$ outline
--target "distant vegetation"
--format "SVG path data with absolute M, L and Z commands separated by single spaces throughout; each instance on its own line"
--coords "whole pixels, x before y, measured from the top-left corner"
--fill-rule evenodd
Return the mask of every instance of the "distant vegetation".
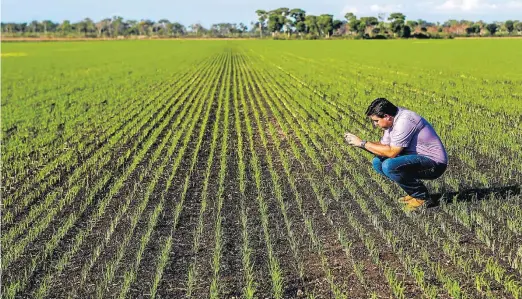
M 155 21 L 150 19 L 134 20 L 126 20 L 120 16 L 116 16 L 97 21 L 87 18 L 78 22 L 67 20 L 60 22 L 55 22 L 48 20 L 17 23 L 1 23 L 2 37 L 67 38 L 179 38 L 183 37 L 194 38 L 262 38 L 285 39 L 311 39 L 334 38 L 363 39 L 416 38 L 447 38 L 471 36 L 522 36 L 522 22 L 518 20 L 507 20 L 503 22 L 487 23 L 483 21 L 457 20 L 449 20 L 443 23 L 423 20 L 408 20 L 404 14 L 399 12 L 388 14 L 381 13 L 376 16 L 358 16 L 348 12 L 343 20 L 335 19 L 332 14 L 312 15 L 301 9 L 278 8 L 274 10 L 257 10 L 258 19 L 251 22 L 249 27 L 243 23 L 222 23 L 214 24 L 207 28 L 199 23 L 191 24 L 187 26 L 178 22 L 163 19 Z

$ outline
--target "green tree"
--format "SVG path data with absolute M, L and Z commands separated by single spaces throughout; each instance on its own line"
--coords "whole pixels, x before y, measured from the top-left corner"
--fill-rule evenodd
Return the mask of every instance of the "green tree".
M 345 24 L 345 22 L 337 19 L 333 21 L 333 28 L 334 32 L 338 32 L 338 30 L 340 30 Z
M 287 22 L 287 17 L 291 11 L 287 8 L 279 8 L 268 12 L 268 22 L 267 27 L 270 32 L 274 35 L 280 32 L 284 27 Z
M 359 27 L 363 27 L 359 30 L 360 35 L 365 33 L 367 28 L 373 29 L 375 26 L 379 24 L 379 20 L 375 17 L 361 17 L 360 19 L 360 23 Z
M 345 14 L 345 18 L 347 19 L 347 23 L 350 29 L 349 31 L 352 33 L 355 32 L 355 33 L 360 32 L 361 22 L 361 21 L 357 19 L 357 18 L 354 13 L 348 12 L 350 13 Z
M 42 25 L 44 32 L 44 34 L 47 34 L 48 31 L 55 31 L 55 30 L 58 25 L 49 20 L 44 20 L 43 22 L 42 20 Z
M 268 19 L 267 27 L 268 31 L 272 33 L 273 36 L 276 32 L 280 32 L 283 26 L 283 24 L 281 21 L 281 16 L 276 13 L 273 12 L 269 14 Z
M 522 22 L 520 21 L 515 21 L 514 24 L 514 28 L 517 32 L 522 33 Z
M 260 35 L 261 39 L 262 37 L 263 28 L 267 18 L 268 18 L 268 13 L 264 10 L 257 10 L 256 13 L 258 16 L 258 22 Z
M 306 31 L 306 26 L 305 22 L 306 18 L 306 13 L 304 10 L 300 9 L 292 9 L 290 12 L 290 17 L 293 18 L 293 26 L 296 32 L 300 35 L 305 33 Z
M 459 21 L 454 19 L 451 19 L 446 21 L 441 25 L 444 27 L 454 27 L 458 25 L 459 23 Z
M 248 32 L 248 28 L 245 24 L 241 22 L 238 26 L 237 28 L 240 35 L 242 35 L 247 32 Z
M 386 14 L 384 13 L 380 13 L 378 14 L 379 24 L 376 26 L 378 26 L 379 32 L 380 33 L 382 34 L 387 33 L 387 24 L 385 22 L 386 18 Z
M 120 16 L 113 16 L 112 20 L 110 24 L 111 30 L 111 35 L 112 37 L 116 37 L 120 35 L 124 29 L 124 19 Z
M 514 21 L 510 20 L 506 20 L 508 21 L 505 21 L 504 25 L 509 34 L 511 34 L 514 30 Z
M 89 18 L 85 18 L 83 21 L 85 25 L 85 30 L 87 34 L 91 34 L 95 32 L 96 30 L 96 26 L 93 20 Z
M 357 19 L 357 18 L 354 13 L 350 12 L 349 12 L 347 13 L 346 13 L 344 17 L 345 17 L 348 22 L 353 21 L 351 20 Z
M 140 31 L 140 35 L 145 35 L 150 36 L 152 35 L 154 26 L 154 22 L 152 20 L 148 19 L 144 20 L 141 20 L 139 24 Z M 196 26 L 196 36 L 197 34 L 199 29 L 200 28 Z
M 292 32 L 292 28 L 294 23 L 293 22 L 290 18 L 285 18 L 284 25 L 284 31 L 287 35 L 289 38 Z
M 239 33 L 240 33 L 241 28 L 235 23 L 219 23 L 211 26 L 211 33 L 214 35 L 223 37 L 226 36 L 235 36 Z
M 106 34 L 104 35 L 112 36 L 112 28 L 111 24 L 112 20 L 110 18 L 106 18 L 97 23 L 98 35 L 99 36 Z
M 406 20 L 406 25 L 413 29 L 417 27 L 418 25 L 419 27 L 419 22 L 414 20 L 408 20 L 407 22 Z
M 28 24 L 24 22 L 22 23 L 16 24 L 15 27 L 15 31 L 20 33 L 24 33 L 28 31 Z M 67 21 L 69 25 L 70 27 L 70 22 Z
M 459 23 L 459 25 L 465 25 L 470 26 L 475 22 L 468 20 L 460 20 Z
M 373 26 L 378 25 L 379 22 L 377 18 L 372 16 L 373 17 L 361 17 L 360 20 L 366 23 L 367 26 Z
M 276 31 L 280 31 L 281 27 L 282 29 L 282 24 L 280 24 L 279 16 L 276 12 L 272 11 L 271 11 L 269 12 L 268 13 L 267 21 L 266 25 L 268 32 L 272 33 L 273 36 Z
M 196 36 L 204 35 L 204 34 L 208 33 L 208 30 L 205 28 L 199 23 L 194 23 L 196 24 L 189 25 L 188 27 L 191 31 L 195 33 Z
M 136 20 L 127 20 L 126 23 L 127 23 L 127 27 L 124 34 L 127 35 L 139 35 L 140 33 L 138 26 L 139 22 Z
M 416 20 L 417 26 L 426 27 L 433 26 L 436 24 L 430 23 L 427 21 L 422 19 L 418 19 Z
M 333 15 L 325 14 L 323 14 L 317 17 L 317 24 L 319 28 L 321 34 L 327 37 L 328 38 L 332 35 L 334 27 L 333 26 Z
M 292 20 L 289 18 L 290 14 L 290 9 L 288 8 L 280 8 L 281 16 L 281 18 L 283 30 L 287 35 L 288 37 L 290 36 L 293 24 Z
M 481 28 L 479 24 L 478 24 L 475 23 L 470 26 L 466 28 L 466 32 L 469 36 L 470 35 L 480 34 Z
M 5 24 L 5 29 L 7 33 L 16 33 L 17 31 L 17 25 L 18 24 L 10 22 L 12 23 L 9 23 Z
M 307 15 L 305 19 L 306 31 L 309 34 L 315 35 L 319 35 L 319 28 L 317 24 L 317 16 L 313 15 Z
M 170 22 L 168 19 L 160 19 L 158 22 L 158 23 L 160 26 L 160 34 L 163 35 L 170 36 L 172 31 L 171 30 L 171 26 L 169 26 Z
M 392 13 L 387 19 L 391 22 L 390 25 L 391 30 L 395 35 L 399 35 L 403 29 L 405 25 L 404 25 L 406 17 L 404 14 L 397 12 L 396 13 Z
M 186 30 L 185 26 L 178 22 L 174 22 L 173 24 L 172 22 L 172 30 L 173 34 L 178 35 L 184 35 L 186 34 Z
M 411 37 L 411 28 L 407 25 L 405 25 L 402 29 L 400 35 L 403 38 L 407 38 Z
M 78 22 L 72 25 L 76 31 L 77 31 L 78 35 L 82 35 L 85 36 L 86 34 L 86 25 L 84 21 L 83 20 Z
M 493 35 L 497 32 L 498 28 L 498 25 L 494 23 L 489 23 L 491 24 L 486 25 L 486 28 L 488 32 L 492 35 Z
M 70 21 L 69 20 L 65 20 L 59 25 L 59 29 L 63 35 L 69 34 L 72 29 L 72 26 Z
M 33 20 L 29 25 L 28 27 L 30 31 L 32 31 L 34 33 L 42 31 L 40 29 L 40 27 L 41 27 L 39 22 L 35 20 Z
M 140 37 L 142 35 L 146 35 L 147 31 L 147 21 L 142 19 L 142 20 L 138 22 L 137 26 Z

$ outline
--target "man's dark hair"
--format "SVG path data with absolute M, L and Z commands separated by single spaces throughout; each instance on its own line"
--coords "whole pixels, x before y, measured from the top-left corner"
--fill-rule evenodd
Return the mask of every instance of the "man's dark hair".
M 386 99 L 384 98 L 377 98 L 370 104 L 366 111 L 366 116 L 369 116 L 374 115 L 381 118 L 386 114 L 391 116 L 395 116 L 396 115 L 398 111 L 398 107 L 393 104 Z

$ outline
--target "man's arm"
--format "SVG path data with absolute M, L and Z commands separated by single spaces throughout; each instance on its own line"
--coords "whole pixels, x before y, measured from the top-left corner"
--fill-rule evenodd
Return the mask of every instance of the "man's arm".
M 379 142 L 366 142 L 364 149 L 365 149 L 374 154 L 380 156 L 391 158 L 395 158 L 403 149 L 402 147 L 397 147 L 388 145 L 384 145 Z
M 392 158 L 396 157 L 403 149 L 402 147 L 398 147 L 387 145 L 382 144 L 379 142 L 366 142 L 364 149 L 376 155 L 385 157 Z M 347 132 L 345 135 L 345 140 L 350 144 L 354 146 L 361 147 L 362 140 L 358 137 L 353 134 Z

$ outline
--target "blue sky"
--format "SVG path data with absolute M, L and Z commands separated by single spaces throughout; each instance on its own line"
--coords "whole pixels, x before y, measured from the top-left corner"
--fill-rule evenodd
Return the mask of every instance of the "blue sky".
M 337 18 L 342 18 L 346 12 L 353 12 L 358 16 L 376 16 L 380 13 L 388 13 L 398 11 L 402 12 L 410 19 L 424 19 L 435 22 L 451 19 L 463 19 L 491 21 L 501 21 L 509 19 L 517 19 L 522 20 L 522 0 L 405 0 L 384 1 L 380 0 L 324 0 L 320 1 L 300 0 L 265 0 L 261 1 L 237 0 L 150 0 L 146 1 L 128 0 L 24 0 L 2 0 L 1 9 L 2 22 L 17 22 L 49 19 L 56 22 L 60 22 L 67 19 L 73 22 L 89 17 L 96 21 L 116 15 L 121 16 L 125 19 L 145 19 L 158 20 L 165 17 L 171 21 L 177 21 L 187 26 L 198 22 L 206 26 L 219 22 L 244 23 L 250 27 L 250 22 L 256 20 L 255 10 L 260 9 L 271 10 L 279 7 L 302 8 L 309 14 L 317 14 L 328 13 L 332 14 Z

